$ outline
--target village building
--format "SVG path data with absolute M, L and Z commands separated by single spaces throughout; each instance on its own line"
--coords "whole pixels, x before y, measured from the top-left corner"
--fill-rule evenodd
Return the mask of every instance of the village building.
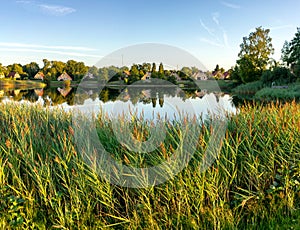
M 88 72 L 83 78 L 83 80 L 94 80 L 95 78 L 95 76 L 91 73 Z
M 57 88 L 57 91 L 64 97 L 65 97 L 71 92 L 72 88 L 71 87 L 63 88 L 59 88 L 61 87 Z
M 72 81 L 72 78 L 65 72 L 61 74 L 57 79 L 59 81 L 64 81 L 68 80 Z
M 13 71 L 9 73 L 7 77 L 7 78 L 16 79 L 14 80 L 18 79 L 21 79 L 21 76 L 16 72 Z
M 151 78 L 151 74 L 152 73 L 148 72 L 145 74 L 144 75 L 141 79 L 142 80 L 150 80 Z
M 34 79 L 40 80 L 44 80 L 44 74 L 42 72 L 38 72 L 34 77 Z
M 201 71 L 198 71 L 200 72 L 194 73 L 192 77 L 196 80 L 208 80 L 208 78 L 207 74 Z

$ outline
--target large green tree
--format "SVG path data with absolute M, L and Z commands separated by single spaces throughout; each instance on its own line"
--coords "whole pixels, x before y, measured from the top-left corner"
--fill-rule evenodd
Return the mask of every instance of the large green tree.
M 72 60 L 67 61 L 67 62 L 65 66 L 65 70 L 72 78 L 72 79 L 76 81 L 82 79 L 84 75 L 88 72 L 88 68 L 83 62 L 79 62 Z
M 164 79 L 165 75 L 164 74 L 164 68 L 162 63 L 160 63 L 158 73 L 158 78 L 163 79 Z
M 255 31 L 250 33 L 248 37 L 244 37 L 242 42 L 240 46 L 241 49 L 238 55 L 239 59 L 237 61 L 236 75 L 238 76 L 239 80 L 245 83 L 257 80 L 261 77 L 263 71 L 267 69 L 270 59 L 270 55 L 274 54 L 274 49 L 272 45 L 272 39 L 269 35 L 270 29 L 263 29 L 262 27 L 258 27 Z
M 291 68 L 294 73 L 298 76 L 300 76 L 300 28 L 297 28 L 297 31 L 294 37 L 290 42 L 287 41 L 286 40 L 282 49 L 282 56 L 281 58 L 284 63 L 289 67 Z
M 3 63 L 0 63 L 0 73 L 3 73 L 6 77 L 8 75 L 8 71 L 6 67 L 1 64 Z
M 31 79 L 34 78 L 35 75 L 40 69 L 39 65 L 35 62 L 32 62 L 23 66 L 23 71 L 27 73 L 29 78 Z

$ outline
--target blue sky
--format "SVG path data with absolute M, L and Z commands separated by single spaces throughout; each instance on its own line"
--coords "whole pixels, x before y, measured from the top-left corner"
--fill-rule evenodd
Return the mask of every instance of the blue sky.
M 175 0 L 171 1 L 161 0 L 129 0 L 125 1 L 107 0 L 94 0 L 90 1 L 74 0 L 57 0 L 53 1 L 47 0 L 33 1 L 29 0 L 7 1 L 0 2 L 0 20 L 1 24 L 0 49 L 0 63 L 6 65 L 14 63 L 25 64 L 35 60 L 42 68 L 42 58 L 65 61 L 72 59 L 84 62 L 88 65 L 94 65 L 103 57 L 121 48 L 132 45 L 144 43 L 160 43 L 175 46 L 185 50 L 195 56 L 207 69 L 212 70 L 217 64 L 227 69 L 234 65 L 239 51 L 239 47 L 243 37 L 248 35 L 256 27 L 260 26 L 271 29 L 270 36 L 272 37 L 275 50 L 274 58 L 279 60 L 281 49 L 285 40 L 291 41 L 300 22 L 300 1 L 296 0 L 281 1 L 277 0 L 247 0 L 243 1 L 231 0 L 191 1 Z

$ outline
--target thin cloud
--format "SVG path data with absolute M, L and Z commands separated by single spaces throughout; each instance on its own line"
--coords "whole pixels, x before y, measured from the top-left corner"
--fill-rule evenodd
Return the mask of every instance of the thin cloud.
M 295 26 L 293 25 L 283 25 L 279 26 L 269 27 L 270 30 L 279 30 L 291 28 L 295 28 Z
M 296 26 L 289 24 L 288 25 L 272 26 L 263 26 L 264 29 L 269 29 L 270 31 L 281 30 L 293 28 L 297 27 Z M 252 27 L 254 28 L 252 28 L 247 32 L 250 33 L 255 32 L 256 30 L 256 28 Z
M 221 4 L 229 8 L 234 9 L 239 9 L 242 7 L 239 5 L 233 4 L 228 2 L 222 1 L 221 0 Z
M 220 14 L 217 12 L 216 12 L 212 14 L 212 18 L 215 23 L 219 26 L 220 22 L 219 24 L 219 18 Z
M 212 36 L 212 37 L 218 41 L 219 41 L 218 37 L 214 34 L 213 30 L 211 29 L 207 26 L 206 25 L 200 18 L 200 23 L 204 30 L 206 30 L 208 34 Z
M 220 24 L 219 18 L 220 16 L 221 15 L 217 12 L 212 14 L 212 20 L 214 21 L 218 28 L 217 28 L 219 32 L 222 32 L 222 36 L 217 36 L 213 31 L 215 30 L 206 26 L 202 20 L 200 19 L 201 26 L 205 29 L 212 38 L 210 39 L 205 38 L 201 38 L 200 41 L 204 42 L 211 45 L 218 47 L 226 48 L 230 48 L 228 40 L 229 40 L 228 37 L 227 33 Z
M 45 50 L 39 49 L 21 48 L 0 48 L 0 51 L 7 52 L 23 52 L 36 53 L 53 54 L 57 54 L 67 56 L 84 57 L 88 57 L 103 58 L 103 56 L 90 54 L 74 52 L 68 52 L 53 50 Z
M 23 4 L 31 4 L 32 2 L 33 1 L 20 0 L 18 1 L 16 1 L 16 3 Z
M 0 42 L 0 47 L 11 47 L 28 48 L 37 48 L 48 49 L 65 50 L 85 51 L 95 51 L 96 49 L 91 48 L 87 47 L 73 46 L 51 46 L 35 44 L 16 43 L 3 42 Z
M 62 16 L 70 14 L 76 12 L 76 9 L 69 7 L 62 6 L 56 5 L 49 5 L 43 4 L 38 6 L 42 9 L 41 10 L 52 15 L 58 16 Z
M 208 43 L 206 44 L 212 45 L 218 47 L 224 47 L 224 45 L 220 43 L 212 41 L 212 40 L 205 38 L 200 38 L 200 41 L 203 42 Z
M 63 16 L 76 12 L 76 9 L 70 7 L 59 5 L 46 4 L 38 1 L 24 0 L 17 0 L 16 3 L 22 5 L 26 9 L 30 11 L 37 11 L 45 14 L 57 16 Z
M 229 48 L 228 38 L 227 34 L 225 30 L 223 30 L 223 37 L 224 43 L 227 48 Z

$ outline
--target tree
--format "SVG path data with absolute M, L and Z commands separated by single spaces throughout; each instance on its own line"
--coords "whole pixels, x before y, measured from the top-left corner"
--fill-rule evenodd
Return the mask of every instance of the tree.
M 48 70 L 51 66 L 51 62 L 46 59 L 43 59 L 44 67 L 43 65 L 42 71 L 44 74 L 45 76 L 47 74 Z
M 89 68 L 88 72 L 94 76 L 95 77 L 99 76 L 98 75 L 98 68 L 95 66 L 93 66 Z
M 151 64 L 149 63 L 143 63 L 142 66 L 143 71 L 146 73 L 146 72 L 150 72 L 151 70 Z
M 263 71 L 266 70 L 270 60 L 269 56 L 275 52 L 272 45 L 272 39 L 269 35 L 270 29 L 263 29 L 262 27 L 258 27 L 255 32 L 251 32 L 249 36 L 243 38 L 243 42 L 240 46 L 241 49 L 238 55 L 239 59 L 237 61 L 237 75 L 242 82 L 245 83 L 257 80 L 261 77 Z
M 8 73 L 12 72 L 16 72 L 23 78 L 29 77 L 26 75 L 28 74 L 24 72 L 23 69 L 22 65 L 21 64 L 17 64 L 15 63 L 11 65 L 8 65 L 7 67 L 7 71 Z
M 156 63 L 154 63 L 152 64 L 152 68 L 151 72 L 154 73 L 156 72 Z
M 179 74 L 180 78 L 184 80 L 188 80 L 192 75 L 192 70 L 188 67 L 183 67 L 180 72 Z
M 290 54 L 289 55 L 290 51 L 290 45 L 288 41 L 286 40 L 284 43 L 283 48 L 281 50 L 281 60 L 284 61 L 282 62 L 288 66 L 290 62 L 290 56 L 289 58 Z
M 218 72 L 220 69 L 218 64 L 217 64 L 214 70 L 214 72 Z
M 281 58 L 284 63 L 289 67 L 292 69 L 293 73 L 297 75 L 298 76 L 300 76 L 300 28 L 297 28 L 297 32 L 295 34 L 294 38 L 289 42 L 285 41 L 284 45 L 282 49 L 282 56 Z
M 31 79 L 34 78 L 35 74 L 38 73 L 38 72 L 40 69 L 39 65 L 35 62 L 32 62 L 23 66 L 23 71 L 27 73 L 29 78 Z
M 164 79 L 164 68 L 162 63 L 160 63 L 158 73 L 158 78 L 163 79 Z
M 0 73 L 3 73 L 5 76 L 8 75 L 8 71 L 6 67 L 1 64 L 3 63 L 0 63 Z
M 128 84 L 132 84 L 133 83 L 140 80 L 140 73 L 137 65 L 135 64 L 133 65 L 132 66 L 130 70 L 130 76 L 128 82 Z
M 98 71 L 99 81 L 107 81 L 109 80 L 108 69 L 105 67 L 101 68 L 100 67 Z
M 53 80 L 57 80 L 55 79 L 60 76 L 65 70 L 66 72 L 66 64 L 64 62 L 60 61 L 51 61 L 51 65 L 50 72 L 52 76 Z
M 262 82 L 267 85 L 272 86 L 270 85 L 274 82 L 276 84 L 288 84 L 294 82 L 296 79 L 297 78 L 293 75 L 291 73 L 289 69 L 285 67 L 275 67 L 272 71 L 270 70 L 264 71 L 264 73 L 262 75 Z

